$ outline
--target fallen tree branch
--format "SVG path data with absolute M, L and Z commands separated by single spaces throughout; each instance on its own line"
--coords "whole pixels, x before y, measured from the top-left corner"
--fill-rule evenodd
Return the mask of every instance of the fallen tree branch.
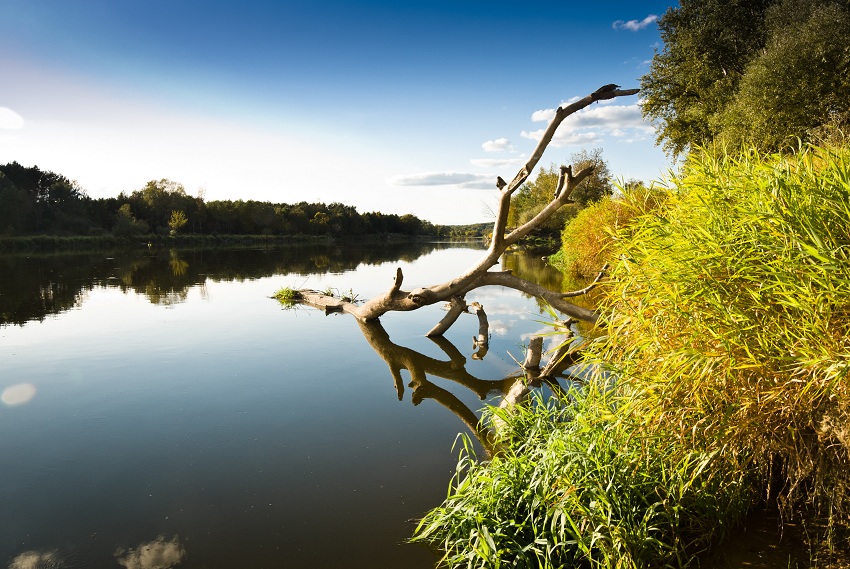
M 464 273 L 441 284 L 418 288 L 408 292 L 401 289 L 404 277 L 401 268 L 397 269 L 393 284 L 386 293 L 380 294 L 360 305 L 312 291 L 300 291 L 304 303 L 322 309 L 326 312 L 341 311 L 351 314 L 361 322 L 371 321 L 390 311 L 409 311 L 450 299 L 452 303 L 448 314 L 427 334 L 434 337 L 443 334 L 466 308 L 463 298 L 466 293 L 481 286 L 494 285 L 509 287 L 544 299 L 557 310 L 574 318 L 595 323 L 599 316 L 593 311 L 574 305 L 564 299 L 584 293 L 556 293 L 538 285 L 506 273 L 489 272 L 498 262 L 505 250 L 545 222 L 559 209 L 570 202 L 570 195 L 594 169 L 591 165 L 574 174 L 571 166 L 561 166 L 556 192 L 551 201 L 532 219 L 507 233 L 507 222 L 512 195 L 527 179 L 540 160 L 558 128 L 564 119 L 597 101 L 638 94 L 638 89 L 620 89 L 611 83 L 568 105 L 558 108 L 530 157 L 509 183 L 498 176 L 496 184 L 500 197 L 492 238 L 484 256 Z M 591 286 L 598 282 L 600 276 Z
M 581 289 L 574 291 L 563 293 L 561 294 L 562 298 L 568 298 L 575 297 L 587 294 L 589 292 L 598 285 L 602 278 L 609 268 L 609 264 L 605 263 L 598 274 L 591 283 L 587 286 Z

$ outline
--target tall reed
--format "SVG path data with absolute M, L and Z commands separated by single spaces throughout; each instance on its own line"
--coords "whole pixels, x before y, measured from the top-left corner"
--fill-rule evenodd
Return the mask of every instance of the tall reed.
M 467 447 L 462 454 L 457 476 L 443 505 L 429 512 L 417 527 L 415 540 L 431 542 L 445 552 L 444 562 L 453 567 L 585 567 L 604 568 L 685 567 L 724 534 L 746 507 L 750 494 L 749 473 L 730 463 L 722 453 L 693 449 L 683 452 L 674 439 L 634 430 L 617 408 L 619 398 L 611 391 L 590 386 L 562 401 L 534 398 L 529 408 L 491 409 L 504 423 L 497 444 L 504 450 L 489 462 L 477 462 Z
M 624 241 L 606 309 L 609 314 L 607 342 L 598 348 L 597 357 L 614 365 L 638 396 L 639 413 L 646 428 L 667 430 L 686 447 L 713 448 L 749 458 L 765 470 L 781 465 L 782 482 L 775 490 L 781 503 L 789 508 L 806 501 L 844 515 L 850 513 L 846 475 L 850 445 L 850 383 L 850 175 L 850 149 L 805 147 L 792 157 L 762 156 L 752 151 L 734 155 L 714 149 L 691 156 L 680 179 L 674 180 L 666 210 L 642 217 Z
M 504 414 L 503 454 L 481 463 L 465 453 L 446 503 L 427 514 L 417 529 L 416 539 L 438 544 L 450 566 L 489 567 L 684 567 L 722 535 L 749 505 L 774 499 L 786 516 L 803 516 L 808 525 L 824 527 L 833 547 L 850 523 L 850 243 L 850 148 L 805 146 L 792 156 L 761 155 L 750 150 L 734 155 L 717 148 L 692 153 L 680 176 L 669 181 L 663 207 L 634 200 L 627 203 L 639 213 L 633 222 L 615 234 L 608 258 L 616 260 L 602 306 L 606 330 L 587 350 L 587 359 L 618 378 L 612 386 L 601 373 L 566 403 L 536 404 Z

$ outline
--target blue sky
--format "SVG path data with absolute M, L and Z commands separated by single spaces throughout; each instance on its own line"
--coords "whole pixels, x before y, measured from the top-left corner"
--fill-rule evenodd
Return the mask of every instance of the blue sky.
M 57 172 L 77 181 L 94 198 L 140 189 L 148 180 L 166 178 L 182 183 L 193 196 L 202 188 L 206 199 L 344 202 L 365 211 L 416 215 L 440 224 L 488 221 L 495 202 L 495 177 L 511 179 L 535 145 L 535 133 L 546 127 L 547 111 L 610 82 L 636 88 L 660 39 L 654 19 L 675 3 L 611 1 L 599 4 L 538 1 L 342 1 L 308 2 L 245 0 L 239 2 L 159 0 L 0 0 L 0 164 L 12 161 Z M 649 125 L 640 119 L 637 96 L 597 105 L 565 121 L 540 165 L 567 163 L 575 151 L 600 147 L 616 178 L 660 179 L 670 167 Z

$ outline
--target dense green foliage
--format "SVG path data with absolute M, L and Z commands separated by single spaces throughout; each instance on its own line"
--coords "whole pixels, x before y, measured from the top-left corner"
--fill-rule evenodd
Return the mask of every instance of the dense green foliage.
M 416 535 L 446 550 L 449 565 L 553 567 L 575 561 L 578 566 L 619 567 L 689 566 L 693 555 L 724 534 L 747 507 L 769 498 L 788 515 L 801 515 L 809 537 L 825 536 L 834 553 L 846 546 L 840 530 L 850 522 L 850 348 L 850 149 L 805 148 L 792 157 L 764 156 L 753 151 L 736 158 L 718 150 L 691 155 L 680 176 L 652 200 L 624 198 L 638 216 L 617 234 L 607 257 L 615 263 L 601 308 L 606 320 L 606 333 L 587 348 L 587 359 L 614 376 L 600 373 L 558 407 L 539 405 L 504 416 L 503 454 L 488 462 L 464 461 L 446 503 L 426 515 Z
M 167 179 L 148 182 L 142 189 L 113 198 L 92 199 L 75 183 L 60 175 L 13 162 L 0 167 L 0 236 L 13 236 L 43 234 L 60 235 L 112 235 L 124 237 L 153 234 L 162 235 L 185 233 L 199 235 L 311 235 L 325 236 L 383 234 L 421 235 L 453 237 L 458 231 L 465 236 L 476 231 L 471 227 L 456 228 L 436 226 L 413 215 L 383 214 L 379 212 L 359 213 L 356 208 L 339 203 L 326 204 L 301 202 L 294 204 L 273 203 L 248 200 L 205 201 L 202 197 L 189 196 L 182 185 Z
M 575 203 L 562 208 L 546 221 L 539 229 L 553 233 L 559 232 L 567 220 L 575 216 L 577 211 L 591 203 L 611 194 L 612 190 L 608 165 L 602 157 L 602 150 L 597 148 L 590 152 L 582 151 L 573 155 L 571 161 L 574 173 L 588 166 L 594 166 L 594 172 L 574 190 L 570 197 Z M 541 167 L 534 181 L 527 182 L 516 191 L 512 198 L 508 219 L 508 226 L 516 227 L 529 221 L 541 211 L 553 198 L 559 175 L 559 170 L 553 164 L 547 169 Z
M 850 149 L 805 148 L 793 157 L 761 156 L 753 151 L 736 158 L 722 152 L 708 152 L 688 160 L 683 175 L 674 181 L 665 210 L 641 217 L 623 243 L 608 306 L 608 340 L 598 357 L 611 363 L 642 396 L 646 427 L 671 432 L 685 447 L 706 445 L 747 457 L 765 471 L 779 464 L 784 482 L 774 489 L 782 505 L 811 504 L 836 521 L 850 519 L 850 496 L 846 495 L 850 418 L 850 348 L 850 223 Z
M 569 393 L 563 401 L 534 399 L 530 408 L 516 408 L 511 412 L 493 408 L 505 423 L 496 442 L 505 450 L 488 462 L 477 462 L 467 448 L 462 455 L 456 480 L 444 505 L 428 513 L 417 528 L 416 540 L 430 541 L 446 552 L 445 562 L 452 567 L 532 567 L 547 568 L 576 567 L 674 567 L 686 565 L 688 557 L 708 549 L 713 540 L 722 537 L 746 505 L 750 490 L 746 473 L 727 463 L 729 455 L 699 450 L 682 452 L 674 439 L 633 431 L 617 410 L 617 398 L 591 385 L 582 391 Z
M 629 226 L 636 215 L 656 209 L 664 195 L 653 187 L 647 188 L 639 184 L 634 184 L 629 187 L 620 187 L 620 197 L 607 196 L 579 211 L 577 215 L 566 223 L 561 235 L 561 249 L 548 260 L 562 271 L 576 277 L 592 277 L 599 273 L 609 259 L 614 243 L 614 235 L 620 230 Z M 627 195 L 629 199 L 623 199 L 622 195 Z
M 650 71 L 641 81 L 644 115 L 653 120 L 658 128 L 658 141 L 675 155 L 721 138 L 732 145 L 747 144 L 762 150 L 772 151 L 795 146 L 797 139 L 815 140 L 827 137 L 832 127 L 846 128 L 850 123 L 850 5 L 847 0 L 682 0 L 679 7 L 669 11 L 658 21 L 665 47 L 653 57 Z

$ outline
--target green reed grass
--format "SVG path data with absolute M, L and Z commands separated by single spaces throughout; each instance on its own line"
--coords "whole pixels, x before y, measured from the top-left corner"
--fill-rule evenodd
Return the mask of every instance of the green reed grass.
M 297 302 L 301 300 L 301 293 L 296 289 L 288 287 L 283 287 L 274 294 L 274 298 L 278 300 L 285 308 L 293 307 Z
M 773 499 L 787 516 L 802 516 L 807 528 L 823 528 L 831 552 L 840 551 L 850 520 L 850 234 L 850 149 L 807 146 L 792 156 L 766 156 L 748 151 L 735 155 L 714 148 L 692 154 L 679 177 L 672 179 L 660 200 L 623 199 L 638 213 L 632 222 L 614 233 L 608 259 L 617 259 L 601 310 L 605 314 L 606 332 L 588 348 L 588 359 L 615 373 L 617 384 L 606 390 L 592 382 L 566 406 L 536 405 L 504 414 L 503 453 L 484 463 L 464 455 L 447 501 L 424 517 L 415 538 L 441 546 L 451 567 L 683 567 L 720 538 L 749 505 Z
M 429 512 L 418 526 L 414 540 L 431 542 L 445 552 L 444 562 L 451 567 L 619 567 L 684 567 L 725 533 L 746 506 L 750 486 L 745 472 L 721 463 L 725 459 L 722 453 L 693 450 L 682 453 L 673 440 L 636 431 L 626 425 L 616 408 L 617 397 L 605 390 L 589 387 L 581 392 L 572 392 L 568 401 L 533 399 L 530 407 L 511 410 L 490 409 L 504 421 L 497 443 L 503 450 L 489 462 L 477 462 L 468 447 L 462 452 L 457 474 L 444 505 Z
M 850 382 L 850 149 L 808 147 L 791 156 L 763 156 L 751 151 L 734 156 L 714 148 L 690 157 L 680 178 L 673 180 L 665 210 L 644 215 L 631 227 L 618 252 L 621 260 L 613 272 L 614 281 L 604 311 L 609 314 L 607 340 L 596 348 L 596 357 L 616 367 L 633 398 L 631 414 L 648 430 L 669 433 L 684 449 L 702 448 L 725 453 L 762 472 L 762 495 L 774 497 L 786 515 L 805 514 L 814 525 L 826 525 L 830 536 L 850 522 Z

